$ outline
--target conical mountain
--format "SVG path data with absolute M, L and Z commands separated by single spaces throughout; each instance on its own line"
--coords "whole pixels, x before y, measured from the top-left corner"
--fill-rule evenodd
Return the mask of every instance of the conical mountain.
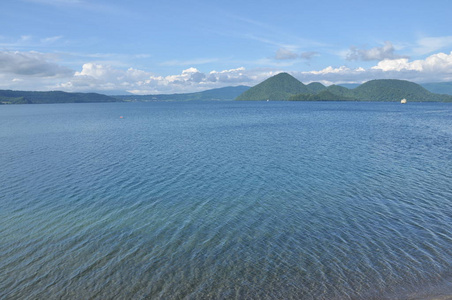
M 292 76 L 286 73 L 280 73 L 272 77 L 271 77 L 246 91 L 237 97 L 236 100 L 288 100 L 292 95 L 299 94 L 307 94 L 311 93 L 307 86 Z

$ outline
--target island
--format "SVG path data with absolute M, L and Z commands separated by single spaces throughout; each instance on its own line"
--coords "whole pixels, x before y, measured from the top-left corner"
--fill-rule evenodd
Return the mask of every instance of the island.
M 399 102 L 403 99 L 407 99 L 408 102 L 452 102 L 452 95 L 440 94 L 432 93 L 420 85 L 406 80 L 388 79 L 377 79 L 366 82 L 352 89 L 337 85 L 332 85 L 327 87 L 320 83 L 316 82 L 305 85 L 294 77 L 287 73 L 280 73 L 269 78 L 239 95 L 235 100 L 258 101 L 272 100 L 293 101 L 368 101 Z

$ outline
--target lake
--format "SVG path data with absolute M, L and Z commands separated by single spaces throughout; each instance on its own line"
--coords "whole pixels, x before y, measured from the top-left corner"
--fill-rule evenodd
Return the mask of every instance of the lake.
M 0 106 L 0 298 L 5 299 L 429 299 L 452 294 L 452 105 L 442 103 L 306 102 L 171 102 L 31 105 Z

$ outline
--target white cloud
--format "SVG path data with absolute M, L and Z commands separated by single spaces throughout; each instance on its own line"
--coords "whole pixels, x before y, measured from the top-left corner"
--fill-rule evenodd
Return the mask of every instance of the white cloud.
M 387 59 L 379 62 L 377 65 L 367 69 L 361 67 L 353 69 L 345 66 L 335 68 L 331 66 L 318 71 L 300 72 L 295 72 L 294 75 L 303 82 L 319 81 L 328 84 L 348 82 L 364 82 L 373 79 L 401 79 L 410 80 L 416 82 L 431 82 L 452 81 L 452 51 L 450 54 L 440 53 L 432 55 L 423 60 L 417 60 L 411 61 L 407 58 L 397 59 Z
M 360 49 L 354 46 L 351 47 L 349 51 L 346 55 L 346 60 L 354 60 L 369 61 L 378 60 L 376 61 L 387 59 L 391 59 L 404 58 L 402 56 L 395 54 L 395 49 L 392 43 L 388 41 L 381 47 L 376 47 L 369 49 Z
M 164 76 L 157 76 L 149 72 L 135 69 L 121 70 L 108 65 L 93 63 L 85 63 L 80 72 L 75 72 L 74 76 L 66 82 L 58 84 L 54 89 L 61 89 L 69 91 L 92 91 L 109 92 L 122 90 L 138 94 L 176 93 L 191 92 L 232 85 L 237 85 L 246 84 L 253 85 L 266 78 L 247 71 L 243 68 L 234 69 L 204 73 L 193 67 L 183 70 L 180 74 Z
M 432 55 L 428 57 L 424 60 L 415 60 L 410 62 L 408 59 L 384 60 L 378 63 L 377 66 L 372 67 L 372 69 L 381 70 L 386 72 L 389 71 L 396 71 L 400 72 L 407 71 L 414 71 L 426 73 L 448 74 L 452 74 L 452 51 L 450 54 L 440 53 Z
M 444 36 L 442 37 L 426 37 L 422 38 L 417 41 L 417 47 L 414 48 L 414 52 L 419 55 L 423 55 L 438 51 L 444 49 L 442 48 L 451 47 L 452 45 L 452 36 Z
M 5 89 L 36 90 L 61 90 L 75 92 L 90 92 L 95 91 L 110 94 L 120 94 L 126 91 L 138 94 L 149 94 L 193 92 L 228 86 L 245 85 L 252 86 L 280 72 L 287 70 L 279 65 L 275 65 L 271 68 L 259 68 L 247 69 L 243 67 L 224 70 L 214 70 L 206 72 L 194 67 L 186 68 L 178 74 L 160 75 L 134 68 L 125 69 L 106 63 L 97 63 L 93 62 L 85 63 L 78 71 L 74 71 L 55 63 L 59 56 L 34 52 L 16 52 L 0 51 L 0 88 Z M 416 82 L 427 82 L 452 81 L 452 53 L 436 53 L 422 60 L 410 60 L 406 58 L 388 59 L 383 60 L 368 68 L 352 68 L 348 66 L 329 66 L 322 69 L 303 72 L 290 72 L 296 77 L 306 83 L 317 81 L 327 84 L 362 82 L 374 79 L 392 78 L 410 80 Z
M 396 59 L 392 60 L 388 59 L 387 59 L 380 61 L 377 65 L 377 66 L 372 67 L 372 69 L 377 70 L 381 70 L 386 72 L 389 71 L 399 71 L 397 72 L 410 70 L 417 71 L 422 71 L 422 67 L 418 60 L 416 64 L 416 62 L 411 62 L 410 63 L 408 59 Z
M 144 71 L 131 68 L 126 70 L 116 69 L 109 65 L 93 63 L 85 63 L 80 72 L 76 72 L 67 82 L 60 83 L 55 86 L 55 89 L 62 89 L 68 91 L 80 91 L 84 92 L 89 91 L 101 91 L 105 92 L 114 91 L 123 91 L 140 85 L 140 83 L 148 79 L 152 74 Z

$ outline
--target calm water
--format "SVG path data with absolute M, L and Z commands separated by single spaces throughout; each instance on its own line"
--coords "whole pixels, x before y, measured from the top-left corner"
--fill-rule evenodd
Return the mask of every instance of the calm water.
M 281 299 L 419 299 L 452 294 L 452 105 L 437 103 L 382 103 L 196 102 L 157 102 L 153 103 L 126 103 L 0 106 L 0 298 L 6 299 Z

